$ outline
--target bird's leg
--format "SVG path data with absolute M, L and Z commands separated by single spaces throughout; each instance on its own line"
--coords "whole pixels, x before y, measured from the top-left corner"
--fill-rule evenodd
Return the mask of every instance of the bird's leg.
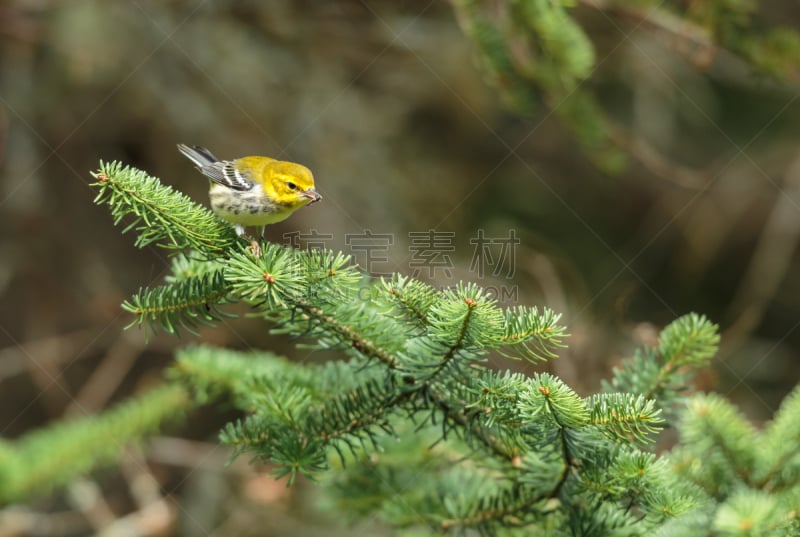
M 260 257 L 262 252 L 257 240 L 247 235 L 246 235 L 244 226 L 240 224 L 236 224 L 235 229 L 237 236 L 242 237 L 250 241 L 249 249 L 252 251 L 254 256 Z
M 249 247 L 252 251 L 254 256 L 257 257 L 261 257 L 262 253 L 261 247 L 260 246 L 257 240 L 253 239 L 252 239 Z
M 260 257 L 262 252 L 259 244 L 257 239 L 251 239 L 251 243 L 250 247 L 253 251 L 253 252 L 256 257 Z M 266 225 L 261 227 L 260 238 L 262 242 L 266 242 L 265 235 L 265 231 Z

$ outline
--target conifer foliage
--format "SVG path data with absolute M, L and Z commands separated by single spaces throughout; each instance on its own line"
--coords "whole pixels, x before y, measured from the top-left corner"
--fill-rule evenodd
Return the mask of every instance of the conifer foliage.
M 619 149 L 620 137 L 612 109 L 603 103 L 591 78 L 619 46 L 596 50 L 610 36 L 602 36 L 597 21 L 608 25 L 611 40 L 622 39 L 627 41 L 641 29 L 649 29 L 669 53 L 686 59 L 688 67 L 702 72 L 709 71 L 720 55 L 740 66 L 749 79 L 770 79 L 796 85 L 800 71 L 800 33 L 795 25 L 770 22 L 769 8 L 755 0 L 710 0 L 689 2 L 656 0 L 450 0 L 464 34 L 473 42 L 479 66 L 509 106 L 519 113 L 527 115 L 546 107 L 569 128 L 581 149 L 598 168 L 614 174 L 624 169 L 627 155 Z
M 529 376 L 486 368 L 488 353 L 537 362 L 553 358 L 567 335 L 554 311 L 521 306 L 502 310 L 480 287 L 466 282 L 442 291 L 399 273 L 385 279 L 368 279 L 341 252 L 296 250 L 266 243 L 258 256 L 230 239 L 202 207 L 191 204 L 138 171 L 114 164 L 101 169 L 98 201 L 108 203 L 118 220 L 127 211 L 135 221 L 167 222 L 173 206 L 182 206 L 181 220 L 197 223 L 189 227 L 202 243 L 176 229 L 147 229 L 148 237 L 167 247 L 188 250 L 174 258 L 172 274 L 164 286 L 139 291 L 125 306 L 145 328 L 175 332 L 217 319 L 225 302 L 244 301 L 276 331 L 314 348 L 338 350 L 344 359 L 322 365 L 296 364 L 268 352 L 243 352 L 193 345 L 180 352 L 170 375 L 203 403 L 224 396 L 247 414 L 224 428 L 220 437 L 237 452 L 271 462 L 278 477 L 330 478 L 353 511 L 379 511 L 392 525 L 456 531 L 539 531 L 544 535 L 644 535 L 676 520 L 695 520 L 702 505 L 708 507 L 701 477 L 689 479 L 646 448 L 665 423 L 662 408 L 671 416 L 678 409 L 677 398 L 688 389 L 692 370 L 708 364 L 718 341 L 716 326 L 694 313 L 678 319 L 662 332 L 657 348 L 642 349 L 619 368 L 602 392 L 584 399 L 552 374 Z M 142 186 L 138 204 L 118 201 L 120 188 L 133 178 Z M 691 440 L 680 457 L 691 457 Z
M 220 439 L 240 454 L 266 461 L 290 484 L 300 475 L 323 482 L 335 505 L 353 515 L 377 515 L 400 531 L 521 535 L 592 536 L 798 535 L 800 498 L 800 391 L 789 397 L 773 422 L 760 433 L 719 395 L 687 396 L 693 370 L 707 365 L 718 344 L 717 326 L 695 313 L 677 319 L 661 333 L 657 347 L 641 349 L 619 367 L 601 392 L 584 398 L 551 373 L 527 375 L 487 367 L 489 354 L 539 363 L 554 358 L 567 336 L 556 312 L 524 306 L 503 309 L 479 286 L 465 282 L 444 291 L 400 274 L 378 280 L 365 276 L 346 255 L 329 251 L 302 251 L 266 243 L 257 255 L 208 211 L 141 171 L 118 164 L 102 164 L 95 184 L 98 203 L 108 205 L 116 223 L 127 221 L 124 230 L 138 233 L 137 245 L 154 244 L 176 250 L 170 275 L 162 286 L 141 290 L 123 306 L 145 330 L 189 331 L 222 318 L 227 303 L 243 302 L 276 333 L 288 335 L 305 347 L 337 351 L 342 359 L 319 365 L 293 362 L 268 351 L 242 352 L 196 344 L 182 348 L 168 374 L 169 386 L 156 393 L 158 404 L 137 403 L 103 416 L 39 432 L 35 438 L 0 444 L 0 492 L 6 500 L 35 492 L 37 483 L 58 484 L 91 467 L 92 451 L 87 451 L 79 468 L 49 463 L 59 444 L 84 447 L 107 437 L 126 438 L 144 434 L 191 398 L 197 404 L 223 400 L 240 408 L 244 417 L 225 426 Z M 651 442 L 668 423 L 676 424 L 682 442 L 669 454 L 655 455 Z M 29 458 L 12 477 L 9 465 L 24 455 Z M 97 454 L 97 460 L 112 455 L 118 441 Z M 149 418 L 136 418 L 139 409 Z

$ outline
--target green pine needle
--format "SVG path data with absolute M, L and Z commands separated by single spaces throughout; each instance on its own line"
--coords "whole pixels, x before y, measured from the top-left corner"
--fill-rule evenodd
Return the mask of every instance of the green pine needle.
M 719 341 L 718 326 L 712 323 L 704 316 L 690 313 L 673 322 L 663 330 L 659 338 L 659 353 L 667 366 L 673 368 L 685 366 L 704 367 L 717 351 Z
M 95 468 L 118 458 L 129 443 L 155 431 L 164 423 L 173 420 L 189 407 L 190 399 L 182 388 L 172 385 L 155 389 L 97 415 L 64 421 L 24 436 L 17 440 L 0 444 L 0 501 L 12 501 L 47 492 L 91 471 Z
M 163 184 L 157 179 L 139 170 L 118 162 L 106 163 L 100 161 L 100 171 L 91 174 L 98 180 L 91 185 L 99 189 L 94 203 L 109 205 L 115 226 L 125 219 L 129 220 L 122 232 L 134 231 L 138 234 L 135 245 L 140 248 L 153 244 L 166 248 L 179 250 L 192 249 L 208 257 L 218 256 L 238 242 L 232 227 L 215 216 L 207 209 L 197 204 L 184 195 Z
M 143 326 L 154 331 L 159 328 L 170 334 L 178 335 L 180 327 L 197 336 L 195 328 L 201 325 L 213 327 L 213 322 L 225 317 L 234 317 L 219 310 L 219 305 L 229 302 L 228 295 L 230 288 L 221 270 L 199 276 L 188 277 L 166 285 L 148 289 L 143 289 L 122 304 L 123 309 L 135 315 L 129 326 L 136 325 Z
M 604 393 L 584 398 L 551 373 L 522 374 L 488 369 L 489 353 L 536 363 L 555 357 L 567 334 L 553 310 L 521 306 L 502 310 L 483 287 L 465 282 L 441 291 L 405 275 L 370 280 L 343 252 L 297 250 L 266 243 L 256 255 L 233 237 L 228 226 L 145 173 L 117 165 L 103 166 L 98 178 L 99 201 L 108 204 L 116 221 L 128 216 L 139 233 L 138 245 L 156 243 L 187 251 L 173 257 L 171 274 L 163 285 L 139 292 L 122 306 L 136 316 L 133 323 L 174 333 L 211 324 L 225 314 L 218 307 L 229 302 L 244 302 L 278 334 L 292 335 L 303 347 L 337 352 L 348 359 L 320 365 L 297 364 L 266 351 L 239 352 L 196 345 L 180 351 L 168 377 L 194 395 L 197 404 L 226 399 L 245 415 L 224 427 L 219 437 L 239 455 L 246 454 L 273 464 L 274 474 L 292 482 L 302 475 L 314 480 L 335 467 L 353 497 L 365 500 L 396 525 L 426 525 L 442 530 L 493 534 L 516 529 L 551 535 L 658 535 L 661 528 L 673 528 L 680 537 L 697 535 L 697 529 L 733 535 L 750 515 L 756 528 L 779 535 L 798 527 L 790 512 L 800 494 L 800 462 L 791 446 L 798 441 L 800 397 L 791 397 L 766 432 L 768 442 L 725 400 L 717 396 L 694 396 L 677 421 L 683 444 L 665 459 L 642 450 L 666 424 L 662 415 L 676 413 L 690 387 L 693 372 L 708 365 L 719 343 L 718 328 L 704 317 L 689 313 L 663 329 L 657 347 L 640 349 L 615 372 Z M 20 454 L 11 443 L 0 444 L 0 478 Z M 402 482 L 412 493 L 399 495 L 403 502 L 379 500 Z M 574 77 L 588 64 L 562 57 Z M 419 456 L 436 462 L 420 474 Z M 370 468 L 382 478 L 363 481 Z M 536 0 L 527 8 L 552 9 Z

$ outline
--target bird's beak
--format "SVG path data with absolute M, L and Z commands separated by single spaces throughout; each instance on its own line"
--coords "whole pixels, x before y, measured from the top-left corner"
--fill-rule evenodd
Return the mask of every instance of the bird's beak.
M 310 205 L 321 200 L 322 198 L 316 191 L 313 187 L 303 191 L 302 194 L 310 200 L 306 205 Z

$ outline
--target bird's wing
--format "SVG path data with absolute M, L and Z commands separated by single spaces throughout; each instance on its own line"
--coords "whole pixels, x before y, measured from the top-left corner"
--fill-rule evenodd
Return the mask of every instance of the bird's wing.
M 249 173 L 240 171 L 236 166 L 234 161 L 222 161 L 215 164 L 222 164 L 221 173 L 222 177 L 219 179 L 211 178 L 216 182 L 237 190 L 244 191 L 252 189 L 256 183 L 251 179 Z
M 185 144 L 178 144 L 178 150 L 187 158 L 192 161 L 197 168 L 204 175 L 216 183 L 237 190 L 246 191 L 251 189 L 255 184 L 246 172 L 241 172 L 236 169 L 236 164 L 231 160 L 219 160 L 207 149 L 198 145 L 189 146 Z
M 240 172 L 236 167 L 234 161 L 220 161 L 208 150 L 199 146 L 188 146 L 184 144 L 178 144 L 179 151 L 193 162 L 199 171 L 209 178 L 213 182 L 235 190 L 246 191 L 252 189 L 255 184 L 246 172 Z
M 240 172 L 236 167 L 234 161 L 219 161 L 202 166 L 197 166 L 198 170 L 206 176 L 213 182 L 238 191 L 247 191 L 252 189 L 255 183 L 250 178 L 248 172 Z
M 202 167 L 215 162 L 219 160 L 207 149 L 203 147 L 194 145 L 195 146 L 189 146 L 185 144 L 178 144 L 177 147 L 180 152 L 198 167 Z

